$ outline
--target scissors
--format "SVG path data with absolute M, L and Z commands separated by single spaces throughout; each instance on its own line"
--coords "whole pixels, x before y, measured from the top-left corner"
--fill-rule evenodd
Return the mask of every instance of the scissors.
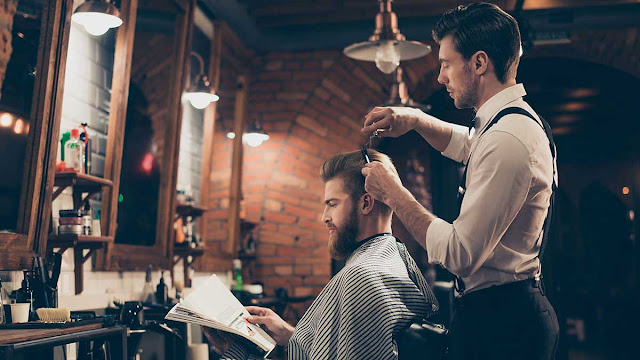
M 371 162 L 369 157 L 368 154 L 367 148 L 365 146 L 361 146 L 360 148 L 363 158 L 365 161 L 365 163 L 369 164 Z

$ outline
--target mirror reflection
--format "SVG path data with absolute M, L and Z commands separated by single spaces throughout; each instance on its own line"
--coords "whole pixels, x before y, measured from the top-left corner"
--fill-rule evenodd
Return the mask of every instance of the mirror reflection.
M 28 137 L 32 121 L 32 102 L 38 53 L 38 45 L 40 38 L 43 4 L 43 0 L 5 0 L 0 8 L 0 156 L 3 174 L 0 178 L 0 231 L 17 232 L 21 205 L 20 200 L 26 190 L 22 185 L 25 167 L 28 162 Z
M 171 176 L 171 171 L 164 163 L 173 155 L 166 152 L 167 139 L 178 130 L 174 128 L 175 120 L 167 104 L 171 103 L 173 85 L 171 80 L 177 67 L 176 58 L 180 47 L 176 33 L 178 21 L 183 12 L 173 0 L 161 0 L 157 1 L 143 1 L 139 3 L 134 40 L 134 44 L 125 130 L 119 193 L 117 226 L 115 243 L 152 246 L 156 243 L 160 197 L 163 177 Z

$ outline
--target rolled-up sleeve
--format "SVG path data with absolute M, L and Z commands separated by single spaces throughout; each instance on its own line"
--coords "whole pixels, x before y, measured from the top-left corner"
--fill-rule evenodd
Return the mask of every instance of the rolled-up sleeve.
M 441 154 L 453 160 L 461 163 L 466 162 L 468 157 L 471 141 L 469 134 L 469 130 L 467 127 L 455 124 L 452 124 L 452 135 L 449 143 L 445 150 Z
M 493 131 L 486 134 L 475 150 L 471 160 L 467 180 L 467 188 L 459 216 L 452 224 L 440 219 L 431 222 L 426 235 L 426 247 L 430 262 L 440 264 L 458 276 L 467 277 L 473 274 L 488 258 L 518 213 L 525 201 L 533 178 L 531 168 L 529 153 L 523 144 L 511 134 L 499 131 Z

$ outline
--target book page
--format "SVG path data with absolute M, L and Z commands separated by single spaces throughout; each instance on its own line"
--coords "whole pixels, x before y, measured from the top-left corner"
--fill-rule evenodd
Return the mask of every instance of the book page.
M 190 318 L 190 322 L 198 323 L 230 332 L 236 333 L 256 343 L 264 349 L 272 350 L 275 346 L 275 341 L 259 327 L 246 321 L 244 317 L 251 316 L 244 307 L 227 288 L 218 277 L 214 274 L 202 284 L 196 288 L 179 304 L 171 312 L 175 320 L 178 316 L 185 321 Z M 231 329 L 224 329 L 225 326 Z M 208 321 L 207 323 L 201 320 Z

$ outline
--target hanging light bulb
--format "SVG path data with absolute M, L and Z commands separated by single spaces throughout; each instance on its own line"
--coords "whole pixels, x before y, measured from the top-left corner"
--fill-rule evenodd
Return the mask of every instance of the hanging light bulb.
M 189 101 L 193 107 L 200 109 L 204 109 L 212 102 L 219 101 L 219 96 L 212 92 L 210 81 L 204 73 L 204 61 L 200 55 L 194 52 L 190 54 L 198 59 L 200 67 L 199 73 L 196 78 L 193 84 L 183 96 L 184 99 Z
M 356 60 L 371 61 L 375 62 L 379 70 L 387 74 L 392 73 L 398 66 L 400 61 L 418 58 L 429 54 L 431 50 L 431 46 L 415 41 L 407 41 L 405 37 L 400 32 L 398 28 L 398 22 L 396 14 L 392 11 L 391 6 L 392 0 L 379 0 L 380 10 L 376 17 L 376 28 L 373 35 L 369 39 L 369 41 L 353 44 L 345 48 L 342 52 L 347 56 Z
M 396 49 L 393 41 L 383 41 L 377 48 L 375 60 L 376 65 L 379 70 L 386 74 L 390 74 L 398 67 L 400 60 L 400 55 Z
M 111 28 L 115 28 L 121 26 L 123 22 L 117 8 L 107 0 L 87 0 L 75 10 L 71 20 L 85 27 L 85 30 L 92 35 L 97 36 L 103 35 Z
M 244 134 L 243 139 L 247 144 L 248 145 L 252 147 L 256 147 L 260 146 L 263 142 L 269 139 L 269 135 L 268 135 L 264 133 L 252 132 L 250 133 Z
M 252 147 L 257 147 L 261 145 L 265 141 L 269 139 L 269 135 L 264 131 L 260 123 L 256 120 L 255 122 L 251 123 L 247 132 L 243 136 L 243 141 L 248 145 Z

